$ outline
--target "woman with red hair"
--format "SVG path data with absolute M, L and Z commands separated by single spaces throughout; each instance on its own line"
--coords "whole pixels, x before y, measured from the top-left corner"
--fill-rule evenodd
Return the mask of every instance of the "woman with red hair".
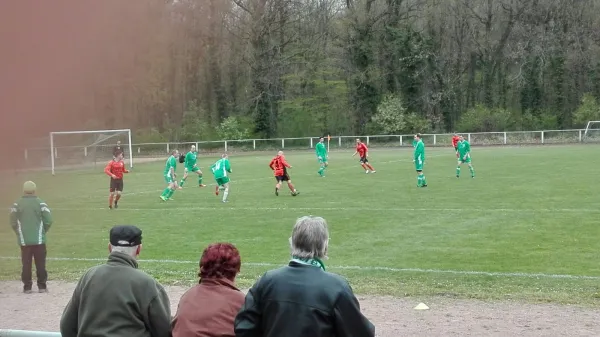
M 173 337 L 189 337 L 194 336 L 198 337 L 235 336 L 234 329 L 234 320 L 244 301 L 245 295 L 234 285 L 235 279 L 240 270 L 241 260 L 239 252 L 235 246 L 229 243 L 215 243 L 208 246 L 204 251 L 200 261 L 199 284 L 189 290 L 181 297 L 176 314 L 172 322 L 172 331 Z

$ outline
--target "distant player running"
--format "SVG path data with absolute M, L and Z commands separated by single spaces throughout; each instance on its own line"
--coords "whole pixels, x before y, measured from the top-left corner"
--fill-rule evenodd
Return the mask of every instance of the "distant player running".
M 192 145 L 190 151 L 185 155 L 184 166 L 184 175 L 179 184 L 182 188 L 190 172 L 192 172 L 198 175 L 198 181 L 199 187 L 203 187 L 207 186 L 203 184 L 203 175 L 202 171 L 198 168 L 197 163 L 197 154 L 198 152 L 195 145 Z
M 356 151 L 353 155 L 353 157 L 357 154 L 359 154 L 360 158 L 359 163 L 360 161 L 361 165 L 367 174 L 368 174 L 371 169 L 372 173 L 376 173 L 375 169 L 368 163 L 368 149 L 366 145 L 359 139 L 356 139 Z
M 456 154 L 457 158 L 459 158 L 458 147 L 458 143 L 460 139 L 460 137 L 455 133 L 454 132 L 452 139 L 452 146 L 454 147 Z
M 315 147 L 317 159 L 318 159 L 320 166 L 318 173 L 321 177 L 324 177 L 324 172 L 328 165 L 328 155 L 326 147 L 324 143 L 324 139 L 322 136 L 318 142 Z
M 109 201 L 109 209 L 113 209 L 113 199 L 114 201 L 114 208 L 117 209 L 118 207 L 118 201 L 120 200 L 124 185 L 123 180 L 124 173 L 129 173 L 125 166 L 123 159 L 123 154 L 124 153 L 120 152 L 107 164 L 104 170 L 105 174 L 111 177 L 110 181 L 110 185 L 109 192 L 110 190 Z
M 167 159 L 163 173 L 164 179 L 168 186 L 163 192 L 160 197 L 163 201 L 172 200 L 172 196 L 176 190 L 181 188 L 177 185 L 176 177 L 176 173 L 177 159 L 179 156 L 179 150 L 173 150 L 170 157 Z
M 297 196 L 299 193 L 295 188 L 290 179 L 287 169 L 292 167 L 285 159 L 283 151 L 279 151 L 276 157 L 273 158 L 269 164 L 269 167 L 274 171 L 274 175 L 277 182 L 275 188 L 275 195 L 278 196 L 281 185 L 284 180 L 287 184 L 292 196 Z
M 228 202 L 227 198 L 229 193 L 229 184 L 230 180 L 228 174 L 232 172 L 229 160 L 227 154 L 222 154 L 221 158 L 210 167 L 217 185 L 215 189 L 215 193 L 218 197 L 219 193 L 219 189 L 224 189 L 222 201 L 224 203 Z
M 470 146 L 469 141 L 465 140 L 463 136 L 459 136 L 460 139 L 458 143 L 458 156 L 459 154 L 458 161 L 456 171 L 456 178 L 460 178 L 461 166 L 464 162 L 468 164 L 472 179 L 475 175 L 474 169 L 471 163 Z
M 418 176 L 417 179 L 417 187 L 428 187 L 426 179 L 423 173 L 423 168 L 425 160 L 425 148 L 424 144 L 422 140 L 421 134 L 416 134 L 413 139 L 416 141 L 413 159 Z

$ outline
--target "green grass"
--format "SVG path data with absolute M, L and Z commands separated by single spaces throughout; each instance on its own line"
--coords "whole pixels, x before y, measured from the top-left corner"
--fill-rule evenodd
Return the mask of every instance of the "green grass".
M 313 152 L 289 152 L 286 159 L 294 166 L 290 173 L 301 195 L 295 198 L 284 192 L 277 198 L 273 192 L 274 180 L 267 166 L 272 154 L 231 156 L 233 182 L 229 204 L 222 204 L 213 192 L 213 177 L 206 178 L 209 188 L 199 189 L 191 177 L 184 190 L 175 193 L 174 201 L 165 203 L 158 198 L 163 188 L 162 163 L 138 164 L 125 181 L 125 194 L 118 210 L 107 210 L 107 178 L 99 167 L 94 171 L 62 172 L 53 177 L 46 173 L 23 173 L 3 185 L 4 195 L 2 202 L 8 207 L 19 195 L 20 184 L 28 178 L 37 181 L 40 196 L 52 207 L 55 223 L 49 233 L 49 257 L 60 258 L 101 259 L 97 261 L 53 260 L 48 262 L 51 279 L 76 280 L 86 268 L 102 262 L 107 255 L 108 231 L 115 224 L 135 224 L 143 229 L 144 247 L 141 260 L 175 260 L 179 262 L 141 262 L 140 267 L 164 283 L 189 285 L 196 282 L 197 262 L 204 247 L 210 242 L 231 241 L 240 249 L 244 264 L 238 282 L 241 287 L 249 287 L 264 270 L 287 263 L 289 253 L 288 241 L 295 218 L 309 214 L 323 216 L 329 222 L 331 238 L 328 265 L 330 270 L 346 276 L 358 293 L 401 296 L 451 296 L 494 300 L 505 299 L 597 305 L 600 297 L 599 233 L 600 199 L 598 192 L 600 159 L 597 146 L 473 148 L 473 161 L 478 177 L 471 179 L 465 166 L 461 179 L 455 177 L 455 156 L 451 149 L 428 149 L 425 169 L 429 185 L 427 189 L 417 189 L 410 149 L 372 150 L 370 158 L 378 173 L 366 175 L 350 152 L 332 152 L 326 178 L 319 178 Z M 0 257 L 18 257 L 15 237 L 7 225 L 0 228 Z M 0 262 L 0 279 L 19 280 L 20 266 L 19 260 L 2 258 Z M 217 158 L 200 156 L 200 165 L 205 169 Z

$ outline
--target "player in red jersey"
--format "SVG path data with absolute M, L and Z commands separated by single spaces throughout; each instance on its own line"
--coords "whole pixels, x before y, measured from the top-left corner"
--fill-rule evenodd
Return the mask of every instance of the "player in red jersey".
M 113 209 L 113 199 L 114 201 L 114 209 L 118 208 L 118 201 L 120 200 L 123 189 L 123 177 L 124 173 L 129 173 L 125 166 L 123 159 L 123 152 L 117 154 L 117 156 L 106 165 L 104 171 L 107 175 L 111 177 L 110 184 L 109 209 Z
M 363 143 L 362 143 L 360 139 L 356 139 L 356 152 L 352 155 L 354 156 L 359 153 L 361 166 L 362 166 L 366 173 L 370 173 L 369 172 L 370 169 L 372 173 L 376 173 L 375 169 L 368 163 L 368 150 L 367 146 Z
M 274 172 L 275 177 L 277 182 L 275 190 L 275 195 L 278 196 L 279 194 L 279 189 L 281 188 L 281 184 L 284 180 L 286 182 L 291 192 L 291 196 L 297 196 L 299 193 L 295 188 L 290 179 L 287 169 L 292 167 L 285 159 L 283 151 L 279 151 L 276 157 L 273 158 L 270 163 L 269 166 Z
M 456 154 L 457 158 L 459 157 L 458 148 L 458 143 L 460 139 L 460 138 L 457 133 L 454 133 L 452 139 L 452 146 L 454 147 Z

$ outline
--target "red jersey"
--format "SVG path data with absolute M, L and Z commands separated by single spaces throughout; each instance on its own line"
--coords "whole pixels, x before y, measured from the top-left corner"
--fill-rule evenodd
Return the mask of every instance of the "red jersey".
M 113 175 L 117 177 L 114 179 L 123 179 L 123 174 L 125 173 L 129 173 L 129 171 L 127 170 L 123 161 L 119 161 L 111 160 L 106 166 L 104 170 L 104 172 L 108 175 L 112 177 Z
M 460 138 L 457 136 L 453 136 L 452 139 L 452 145 L 453 147 L 457 147 L 457 144 Z
M 269 166 L 273 171 L 274 169 L 274 176 L 281 176 L 285 175 L 286 168 L 292 167 L 286 162 L 285 157 L 281 156 L 275 156 L 271 161 L 269 165 Z
M 360 157 L 365 157 L 367 153 L 368 149 L 366 145 L 363 143 L 358 143 L 356 146 L 356 153 L 357 151 Z

